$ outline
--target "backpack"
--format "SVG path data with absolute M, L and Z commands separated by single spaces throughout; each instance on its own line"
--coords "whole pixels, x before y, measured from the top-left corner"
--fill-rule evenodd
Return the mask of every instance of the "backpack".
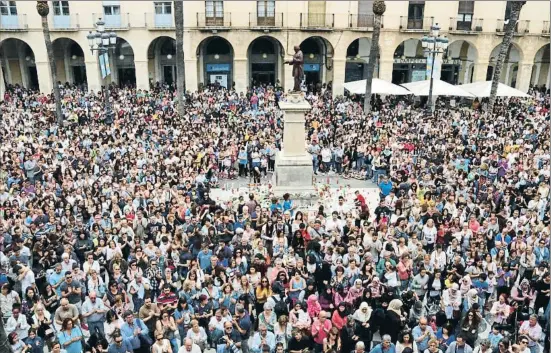
M 274 311 L 278 319 L 283 315 L 288 315 L 289 313 L 289 311 L 286 303 L 284 299 L 277 300 L 275 296 L 272 296 L 272 300 L 273 299 L 275 303 L 274 307 Z

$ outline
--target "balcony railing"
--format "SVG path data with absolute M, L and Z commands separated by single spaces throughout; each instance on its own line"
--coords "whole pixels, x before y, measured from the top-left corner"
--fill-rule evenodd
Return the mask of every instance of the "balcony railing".
M 543 22 L 542 35 L 547 36 L 551 35 L 550 34 L 550 21 L 545 21 Z
M 19 14 L 17 15 L 11 15 L 7 16 L 3 15 L 0 16 L 0 31 L 24 31 L 28 30 L 27 15 L 25 14 Z
M 349 28 L 354 29 L 369 30 L 373 30 L 375 21 L 375 16 L 372 14 L 349 14 Z M 384 27 L 384 15 L 381 19 L 381 27 Z
M 145 13 L 145 24 L 147 29 L 154 30 L 163 30 L 176 28 L 175 27 L 174 19 L 172 14 L 163 14 L 149 13 Z
M 460 32 L 483 32 L 483 18 L 473 18 L 472 21 L 465 21 L 461 18 L 454 17 L 450 17 L 450 22 L 449 31 Z
M 335 22 L 335 15 L 326 13 L 300 13 L 300 27 L 304 29 L 330 29 L 334 28 Z
M 523 35 L 529 33 L 530 20 L 518 20 L 515 26 L 515 34 L 519 35 Z M 501 33 L 505 33 L 507 26 L 507 25 L 504 20 L 497 20 L 496 31 L 496 32 Z
M 76 31 L 80 29 L 79 13 L 74 14 L 64 15 L 58 15 L 50 14 L 49 18 L 50 30 L 53 31 Z
M 434 24 L 434 17 L 427 17 L 411 18 L 407 16 L 400 16 L 400 31 L 430 31 L 430 27 Z
M 212 12 L 208 12 L 206 13 L 197 13 L 196 17 L 197 23 L 197 27 L 231 27 L 231 13 L 227 12 L 228 13 Z
M 106 15 L 102 13 L 93 13 L 93 23 L 95 23 L 101 18 L 105 23 L 105 29 L 112 30 L 126 30 L 130 28 L 130 17 L 129 13 L 124 13 L 113 15 Z
M 263 14 L 259 15 L 257 12 L 249 13 L 249 28 L 264 28 L 268 27 L 275 28 L 283 28 L 283 13 Z

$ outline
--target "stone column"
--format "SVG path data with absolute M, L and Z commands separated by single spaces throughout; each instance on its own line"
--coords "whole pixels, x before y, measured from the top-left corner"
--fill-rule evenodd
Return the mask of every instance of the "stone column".
M 379 63 L 379 78 L 383 80 L 388 82 L 392 82 L 392 77 L 394 60 L 380 60 Z
M 187 91 L 195 92 L 198 88 L 198 85 L 200 72 L 197 65 L 197 59 L 191 59 L 189 60 L 185 60 L 185 86 Z
M 99 70 L 98 64 L 96 60 L 96 55 L 87 56 L 88 60 L 85 61 L 86 71 L 86 78 L 89 91 L 93 90 L 95 92 L 101 90 L 102 81 Z
M 283 148 L 276 156 L 276 166 L 273 178 L 274 186 L 274 193 L 279 196 L 287 192 L 293 194 L 307 194 L 314 195 L 312 158 L 305 148 L 305 113 L 311 109 L 310 105 L 301 94 L 288 94 L 285 101 L 279 101 L 279 107 L 284 113 L 284 125 Z
M 137 89 L 145 90 L 149 90 L 150 87 L 149 82 L 148 64 L 147 60 L 143 60 L 139 61 L 135 60 L 134 63 L 135 67 L 136 79 L 136 85 Z
M 340 95 L 344 95 L 345 72 L 346 70 L 346 59 L 342 59 L 333 59 L 333 85 L 332 90 L 333 88 L 332 94 L 334 98 Z
M 530 82 L 532 70 L 532 63 L 526 62 L 521 62 L 518 67 L 517 78 L 517 89 L 521 90 L 523 92 L 528 92 L 529 86 L 530 86 Z
M 40 92 L 47 94 L 51 94 L 53 86 L 51 81 L 50 72 L 49 62 L 36 62 L 36 66 Z
M 489 62 L 487 61 L 479 61 L 474 64 L 475 65 L 474 69 L 473 82 L 484 81 L 486 81 L 486 76 L 488 68 Z
M 248 60 L 245 58 L 234 58 L 233 67 L 233 80 L 235 84 L 236 91 L 239 93 L 246 92 L 248 85 L 249 85 L 248 80 L 249 75 L 248 74 Z M 230 84 L 230 80 L 228 80 L 228 84 Z

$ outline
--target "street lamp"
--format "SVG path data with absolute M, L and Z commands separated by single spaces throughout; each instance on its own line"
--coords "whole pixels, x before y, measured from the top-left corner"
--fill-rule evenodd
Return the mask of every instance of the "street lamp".
M 87 36 L 90 49 L 92 53 L 96 52 L 98 56 L 98 62 L 100 56 L 106 53 L 110 53 L 111 49 L 115 50 L 117 42 L 117 34 L 114 32 L 105 32 L 105 22 L 100 19 L 95 24 L 96 29 L 93 33 L 91 30 Z M 105 122 L 109 124 L 113 122 L 113 112 L 110 100 L 110 85 L 106 85 L 105 108 Z
M 424 36 L 421 41 L 423 47 L 426 54 L 432 54 L 432 61 L 430 77 L 430 83 L 428 103 L 432 113 L 435 109 L 435 105 L 433 101 L 433 77 L 434 67 L 436 55 L 440 54 L 445 52 L 449 44 L 449 40 L 445 37 L 440 37 L 439 33 L 440 27 L 437 22 L 436 24 L 431 26 L 431 28 L 429 36 Z

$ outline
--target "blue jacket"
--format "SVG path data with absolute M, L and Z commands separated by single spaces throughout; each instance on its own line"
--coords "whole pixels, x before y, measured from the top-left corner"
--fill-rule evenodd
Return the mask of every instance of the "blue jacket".
M 138 319 L 134 319 L 132 327 L 125 321 L 120 330 L 124 341 L 128 342 L 130 347 L 133 349 L 140 349 L 141 343 L 138 336 L 134 336 L 134 331 L 136 328 L 140 328 L 143 335 L 147 335 L 149 331 L 147 327 L 142 320 Z
M 383 350 L 382 343 L 377 345 L 369 352 L 372 353 L 396 353 L 396 349 L 394 344 L 392 343 L 390 343 L 389 349 Z

